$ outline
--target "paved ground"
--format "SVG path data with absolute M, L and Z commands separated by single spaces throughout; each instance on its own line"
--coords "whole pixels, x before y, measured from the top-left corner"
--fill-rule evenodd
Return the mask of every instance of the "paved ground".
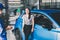
M 19 38 L 18 34 L 17 36 L 18 32 L 17 30 L 17 33 L 11 31 L 14 29 L 14 25 L 13 27 L 12 25 L 13 29 L 5 31 L 7 32 L 7 40 L 16 40 L 17 39 L 18 40 Z M 15 24 L 16 20 L 18 17 L 19 16 L 15 16 L 13 17 L 9 17 L 10 24 Z M 16 37 L 15 35 L 16 33 Z

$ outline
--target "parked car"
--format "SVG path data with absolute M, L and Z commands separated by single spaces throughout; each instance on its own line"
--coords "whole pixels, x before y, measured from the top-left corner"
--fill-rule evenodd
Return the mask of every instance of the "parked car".
M 34 31 L 31 35 L 30 37 L 32 38 L 29 40 L 60 40 L 60 10 L 33 10 L 31 11 L 32 15 L 34 15 L 35 18 L 33 19 L 35 20 Z

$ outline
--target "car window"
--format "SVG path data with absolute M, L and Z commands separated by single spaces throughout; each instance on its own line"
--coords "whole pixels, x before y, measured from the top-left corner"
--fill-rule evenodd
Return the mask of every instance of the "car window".
M 59 26 L 60 26 L 60 12 L 56 12 L 54 13 L 50 13 L 49 15 L 56 21 Z
M 38 13 L 32 13 L 33 16 L 34 14 L 34 20 L 35 24 L 41 25 L 42 27 L 47 29 L 50 30 L 53 28 L 52 25 L 52 23 L 49 19 L 49 18 L 42 14 Z

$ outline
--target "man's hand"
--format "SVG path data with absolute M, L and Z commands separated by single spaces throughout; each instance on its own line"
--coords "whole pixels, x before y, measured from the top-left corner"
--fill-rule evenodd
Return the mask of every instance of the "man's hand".
M 12 28 L 12 26 L 7 26 L 6 30 L 11 30 Z

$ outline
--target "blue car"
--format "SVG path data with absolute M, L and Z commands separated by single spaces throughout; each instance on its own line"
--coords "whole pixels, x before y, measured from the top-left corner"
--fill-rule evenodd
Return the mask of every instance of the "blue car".
M 60 10 L 33 10 L 31 11 L 32 15 L 34 15 L 35 18 L 33 19 L 35 20 L 34 31 L 31 35 L 31 39 L 29 40 L 60 40 Z
M 34 24 L 35 22 L 34 28 L 34 32 L 30 34 L 32 35 L 29 36 L 29 40 L 60 40 L 60 10 L 32 10 L 31 13 L 31 15 L 34 15 L 34 22 L 35 20 Z M 24 40 L 25 37 L 23 32 L 21 31 L 22 27 L 22 23 L 24 23 L 21 21 L 23 21 L 21 17 L 19 18 L 18 19 L 16 24 L 16 28 L 17 26 L 20 30 L 21 32 L 19 33 L 23 35 L 21 35 L 23 40 Z M 21 20 L 19 20 L 20 18 Z M 20 26 L 20 24 L 21 24 L 21 25 Z

